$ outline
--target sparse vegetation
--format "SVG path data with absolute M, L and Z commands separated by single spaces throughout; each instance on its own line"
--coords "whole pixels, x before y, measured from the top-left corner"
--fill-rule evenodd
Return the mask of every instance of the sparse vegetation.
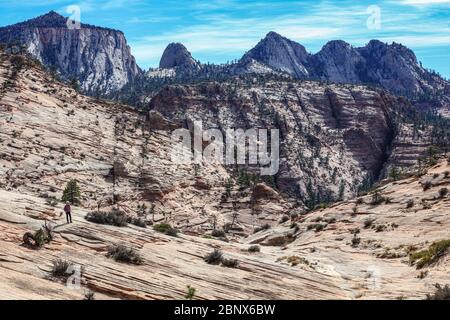
M 232 259 L 222 258 L 221 262 L 222 264 L 222 266 L 230 268 L 235 268 L 237 267 L 239 263 L 237 259 Z
M 208 263 L 209 264 L 220 264 L 222 260 L 223 254 L 220 250 L 216 249 L 213 249 L 215 250 L 204 257 L 204 261 Z
M 386 201 L 385 200 L 385 199 L 378 190 L 373 193 L 371 201 L 371 205 L 378 205 Z
M 95 300 L 95 293 L 89 290 L 89 291 L 86 292 L 84 296 L 84 300 Z
M 187 292 L 185 296 L 186 299 L 189 300 L 193 300 L 196 292 L 196 289 L 195 288 L 190 286 L 189 284 L 187 287 Z
M 429 189 L 433 186 L 431 182 L 432 181 L 427 181 L 423 183 L 422 187 L 424 191 L 425 191 Z
M 435 292 L 432 294 L 427 294 L 427 300 L 450 300 L 450 289 L 449 285 L 442 286 L 438 284 L 435 284 L 435 288 L 436 288 Z
M 372 227 L 373 223 L 376 220 L 372 219 L 368 218 L 369 219 L 364 220 L 364 229 L 367 229 Z
M 254 253 L 259 252 L 260 252 L 260 246 L 257 245 L 253 245 L 248 248 L 248 252 Z
M 139 253 L 135 250 L 133 248 L 129 248 L 123 245 L 113 245 L 108 248 L 107 257 L 110 258 L 114 259 L 115 261 L 132 264 L 137 265 L 139 265 L 143 263 L 143 259 Z
M 59 259 L 57 259 L 53 261 L 53 266 L 51 271 L 51 275 L 56 278 L 65 279 L 66 279 L 71 275 L 69 272 L 70 269 L 73 268 L 73 263 L 70 262 L 65 260 Z
M 262 226 L 255 228 L 254 233 L 258 233 L 258 232 L 270 229 L 271 227 L 270 225 L 266 223 L 267 224 L 265 224 Z
M 25 233 L 23 237 L 23 240 L 24 244 L 34 248 L 38 249 L 42 248 L 45 244 L 50 243 L 53 239 L 53 234 L 52 227 L 46 223 L 40 228 L 40 229 L 33 233 L 29 232 Z
M 312 230 L 313 228 L 315 232 L 319 232 L 323 230 L 326 226 L 326 224 L 316 223 L 317 224 L 312 224 L 308 225 L 307 230 Z
M 158 232 L 163 233 L 170 236 L 175 237 L 177 237 L 178 236 L 179 230 L 175 228 L 173 228 L 170 224 L 166 223 L 161 223 L 153 225 L 153 229 Z
M 211 234 L 214 237 L 219 238 L 224 237 L 226 236 L 225 231 L 216 229 L 217 230 L 213 230 Z
M 359 238 L 356 234 L 354 234 L 352 239 L 351 241 L 351 245 L 352 247 L 356 247 L 360 244 L 361 240 L 360 236 Z
M 147 225 L 145 220 L 141 218 L 132 217 L 128 217 L 127 222 L 134 225 L 142 228 L 146 228 Z
M 127 224 L 128 219 L 125 213 L 115 208 L 114 208 L 109 212 L 104 212 L 96 211 L 88 213 L 85 218 L 88 221 L 95 223 L 115 226 L 119 227 L 123 227 L 128 225 Z
M 413 199 L 409 199 L 407 202 L 407 203 L 406 207 L 409 208 L 415 207 L 414 206 L 414 201 Z
M 440 198 L 444 198 L 448 193 L 448 188 L 444 187 L 445 188 L 441 188 L 439 191 L 439 196 Z
M 450 240 L 443 240 L 434 243 L 427 249 L 417 252 L 410 254 L 410 261 L 413 265 L 415 263 L 417 269 L 421 269 L 425 267 L 429 266 L 436 262 L 442 257 L 446 254 L 450 246 Z

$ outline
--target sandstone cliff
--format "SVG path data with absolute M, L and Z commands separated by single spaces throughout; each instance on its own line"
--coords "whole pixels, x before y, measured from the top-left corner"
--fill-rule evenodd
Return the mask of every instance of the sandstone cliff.
M 30 53 L 50 69 L 55 69 L 64 80 L 78 79 L 82 90 L 92 94 L 107 94 L 120 89 L 138 76 L 141 72 L 127 44 L 124 34 L 120 31 L 83 24 L 80 25 L 81 29 L 68 29 L 67 24 L 67 19 L 52 11 L 45 15 L 17 24 L 0 28 L 0 43 L 11 44 L 17 43 L 24 46 L 26 51 Z

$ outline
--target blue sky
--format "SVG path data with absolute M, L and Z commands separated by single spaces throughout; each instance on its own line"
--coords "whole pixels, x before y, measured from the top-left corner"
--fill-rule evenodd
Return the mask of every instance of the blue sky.
M 355 46 L 362 46 L 372 39 L 379 39 L 386 42 L 399 42 L 413 49 L 425 67 L 435 70 L 450 79 L 450 0 L 412 0 L 356 1 L 342 0 L 338 1 L 266 0 L 202 0 L 181 1 L 167 0 L 107 0 L 97 1 L 91 0 L 69 1 L 64 0 L 20 1 L 0 0 L 0 25 L 6 25 L 22 21 L 53 10 L 67 16 L 66 9 L 68 5 L 78 5 L 81 10 L 81 22 L 123 30 L 139 65 L 144 69 L 157 66 L 161 55 L 166 45 L 171 42 L 182 42 L 192 53 L 195 58 L 203 62 L 221 63 L 239 58 L 270 31 L 275 31 L 291 39 L 302 43 L 310 52 L 315 53 L 329 40 L 342 39 Z

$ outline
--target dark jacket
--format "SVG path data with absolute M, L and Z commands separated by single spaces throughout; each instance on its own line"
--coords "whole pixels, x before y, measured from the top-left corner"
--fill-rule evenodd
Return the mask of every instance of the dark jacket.
M 71 206 L 67 204 L 66 206 L 65 204 L 64 211 L 66 213 L 70 213 L 71 211 Z

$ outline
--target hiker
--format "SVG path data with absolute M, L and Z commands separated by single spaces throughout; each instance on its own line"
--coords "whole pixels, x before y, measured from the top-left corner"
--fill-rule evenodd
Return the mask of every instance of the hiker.
M 67 201 L 66 204 L 64 208 L 64 211 L 66 214 L 67 223 L 72 223 L 71 211 L 71 207 L 69 203 Z

